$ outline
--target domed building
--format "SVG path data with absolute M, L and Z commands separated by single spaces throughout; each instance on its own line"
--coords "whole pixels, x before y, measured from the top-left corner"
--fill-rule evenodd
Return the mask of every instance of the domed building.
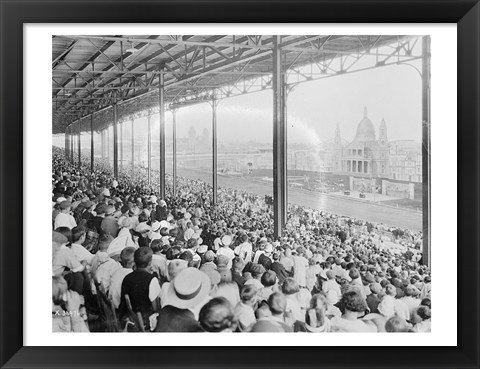
M 365 106 L 364 113 L 364 117 L 358 124 L 355 137 L 351 143 L 344 145 L 342 143 L 339 126 L 337 125 L 334 142 L 335 147 L 334 151 L 334 165 L 333 172 L 356 177 L 378 178 L 388 178 L 389 148 L 387 134 L 387 126 L 383 118 L 379 128 L 379 135 L 377 140 L 374 126 L 372 122 L 368 117 L 367 109 Z

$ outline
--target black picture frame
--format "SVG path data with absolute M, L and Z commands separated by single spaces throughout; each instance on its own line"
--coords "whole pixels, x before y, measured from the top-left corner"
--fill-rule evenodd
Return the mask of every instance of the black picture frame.
M 372 1 L 356 0 L 301 1 L 261 0 L 255 2 L 218 0 L 180 1 L 87 0 L 77 1 L 39 1 L 0 0 L 1 30 L 0 123 L 0 273 L 1 277 L 0 316 L 0 365 L 5 368 L 154 368 L 268 368 L 311 368 L 315 367 L 348 368 L 479 368 L 479 362 L 479 221 L 479 130 L 480 4 L 475 0 L 396 0 Z M 24 211 L 42 211 L 29 209 L 23 198 L 23 23 L 150 23 L 174 22 L 189 23 L 447 23 L 456 23 L 458 27 L 458 206 L 458 347 L 149 347 L 23 347 L 23 234 L 29 230 L 22 227 Z M 45 124 L 45 129 L 51 129 L 50 123 L 40 120 L 38 124 Z M 438 303 L 449 302 L 447 294 Z

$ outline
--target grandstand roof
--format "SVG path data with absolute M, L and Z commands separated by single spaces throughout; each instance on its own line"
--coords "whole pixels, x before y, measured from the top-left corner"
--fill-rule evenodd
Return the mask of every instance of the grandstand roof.
M 165 101 L 168 108 L 211 100 L 213 95 L 220 98 L 271 88 L 273 40 L 272 35 L 116 35 L 112 36 L 96 35 L 55 35 L 52 40 L 52 109 L 53 113 L 52 130 L 54 134 L 65 132 L 67 126 L 93 113 L 94 127 L 97 131 L 113 123 L 112 104 L 117 102 L 119 120 L 123 120 L 149 109 L 158 109 L 158 90 L 160 73 L 164 73 L 165 89 Z M 284 70 L 297 72 L 298 82 L 327 77 L 348 72 L 348 68 L 365 55 L 377 55 L 377 66 L 420 58 L 412 54 L 412 36 L 391 36 L 286 35 L 281 37 L 281 45 Z M 306 75 L 297 69 L 315 62 L 321 73 Z M 90 119 L 80 120 L 82 130 L 90 130 Z M 378 49 L 387 45 L 391 46 L 387 54 L 379 54 Z M 339 67 L 331 67 L 331 60 L 340 58 Z M 352 63 L 345 63 L 347 56 L 352 56 Z

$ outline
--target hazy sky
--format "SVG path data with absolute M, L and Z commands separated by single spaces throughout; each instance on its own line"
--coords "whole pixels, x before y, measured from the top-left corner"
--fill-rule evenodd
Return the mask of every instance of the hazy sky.
M 340 125 L 342 137 L 348 141 L 353 139 L 358 122 L 363 118 L 364 106 L 368 107 L 368 115 L 374 125 L 378 136 L 378 128 L 383 116 L 387 124 L 389 140 L 412 139 L 421 142 L 421 78 L 413 68 L 405 66 L 389 66 L 300 84 L 290 94 L 288 100 L 288 142 L 304 142 L 315 143 L 332 139 L 338 121 Z M 217 113 L 218 140 L 222 142 L 255 140 L 261 142 L 270 142 L 272 138 L 272 109 L 273 99 L 271 89 L 261 92 L 229 98 L 220 102 Z M 190 126 L 194 124 L 199 135 L 205 127 L 211 132 L 211 106 L 206 103 L 180 109 L 177 113 L 177 137 L 186 137 Z M 167 112 L 167 125 L 171 124 L 171 114 Z

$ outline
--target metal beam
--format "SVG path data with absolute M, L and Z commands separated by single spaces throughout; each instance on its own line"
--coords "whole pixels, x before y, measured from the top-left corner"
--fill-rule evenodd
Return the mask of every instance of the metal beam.
M 177 174 L 176 176 L 177 170 L 177 166 L 176 162 L 177 158 L 176 145 L 176 109 L 172 109 L 172 118 L 173 138 L 173 168 L 173 174 L 172 189 L 173 195 L 175 198 L 176 194 L 176 190 Z
M 90 117 L 90 135 L 91 133 L 90 142 L 90 147 L 91 151 L 90 156 L 90 165 L 91 173 L 95 172 L 94 171 L 94 139 L 93 120 L 93 113 Z
M 422 41 L 422 122 L 422 174 L 423 179 L 422 183 L 423 201 L 422 213 L 423 221 L 423 242 L 422 249 L 424 265 L 431 266 L 430 228 L 431 218 L 429 207 L 431 202 L 430 181 L 430 126 L 431 122 L 430 111 L 430 80 L 431 76 L 430 63 L 431 56 L 430 45 L 431 41 L 430 36 L 423 36 Z
M 76 39 L 100 39 L 106 41 L 123 41 L 144 43 L 155 44 L 163 46 L 177 45 L 178 46 L 199 46 L 224 47 L 240 49 L 256 49 L 271 50 L 273 46 L 261 45 L 257 45 L 245 43 L 221 42 L 190 41 L 168 39 L 168 40 L 155 39 L 151 39 L 132 37 L 120 37 L 102 36 L 80 35 L 68 35 L 67 38 Z M 306 40 L 302 40 L 302 44 L 306 42 Z
M 286 158 L 286 131 L 285 116 L 284 75 L 282 69 L 282 63 L 281 59 L 282 55 L 279 45 L 281 44 L 281 36 L 274 36 L 273 65 L 273 199 L 274 221 L 274 237 L 281 237 L 283 229 L 286 223 L 286 189 L 287 185 Z
M 218 161 L 217 152 L 217 118 L 216 114 L 218 105 L 218 102 L 214 96 L 212 102 L 212 173 L 212 185 L 213 189 L 212 200 L 212 204 L 215 205 L 217 204 L 217 189 L 218 185 L 217 170 Z
M 159 162 L 160 180 L 159 196 L 161 199 L 165 199 L 165 120 L 164 81 L 164 71 L 163 67 L 159 67 L 161 72 L 159 76 L 159 84 L 158 88 L 159 96 L 159 119 L 160 151 L 160 164 Z
M 118 121 L 117 110 L 117 106 L 116 101 L 113 106 L 113 152 L 114 150 L 113 157 L 113 162 L 114 176 L 117 180 L 118 178 L 118 124 L 117 119 Z

